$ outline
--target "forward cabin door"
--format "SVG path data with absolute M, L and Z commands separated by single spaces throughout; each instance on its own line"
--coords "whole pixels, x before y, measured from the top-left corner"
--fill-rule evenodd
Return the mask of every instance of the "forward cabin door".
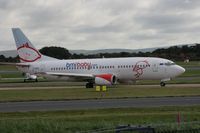
M 153 72 L 157 73 L 159 68 L 157 63 L 153 64 L 152 71 L 153 69 Z

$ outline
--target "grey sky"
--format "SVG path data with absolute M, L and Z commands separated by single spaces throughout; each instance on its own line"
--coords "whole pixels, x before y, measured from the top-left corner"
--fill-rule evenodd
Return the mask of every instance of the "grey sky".
M 200 43 L 200 0 L 0 0 L 0 51 L 5 50 L 15 49 L 14 40 L 11 31 L 11 27 L 20 27 L 34 45 L 38 48 L 45 46 L 61 46 L 70 49 L 94 49 L 117 48 L 122 48 L 133 49 L 144 48 L 173 45 L 177 44 L 196 43 Z

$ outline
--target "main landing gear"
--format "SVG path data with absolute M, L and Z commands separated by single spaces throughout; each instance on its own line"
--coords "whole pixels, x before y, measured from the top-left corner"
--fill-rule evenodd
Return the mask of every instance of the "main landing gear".
M 160 86 L 163 87 L 167 84 L 164 82 L 160 82 Z
M 86 84 L 86 88 L 93 88 L 94 86 L 94 84 L 90 82 L 89 82 L 87 83 Z
M 24 82 L 29 81 L 35 80 L 35 82 L 39 82 L 38 81 L 37 77 L 36 79 L 24 79 Z

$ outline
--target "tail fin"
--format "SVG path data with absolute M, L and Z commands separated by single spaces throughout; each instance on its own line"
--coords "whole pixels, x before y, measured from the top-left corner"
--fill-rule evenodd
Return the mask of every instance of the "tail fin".
M 57 60 L 54 58 L 48 57 L 41 54 L 32 44 L 29 40 L 23 33 L 19 28 L 12 28 L 13 35 L 15 40 L 16 45 L 18 54 L 20 59 L 20 62 L 34 62 L 38 61 L 53 60 Z

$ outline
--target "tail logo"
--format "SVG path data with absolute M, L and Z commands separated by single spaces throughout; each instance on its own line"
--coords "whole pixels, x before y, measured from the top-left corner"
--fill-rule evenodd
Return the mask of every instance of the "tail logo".
M 29 46 L 28 42 L 26 42 L 26 43 L 19 47 L 17 49 L 19 56 L 20 60 L 26 62 L 33 62 L 41 58 L 41 54 L 35 49 Z

